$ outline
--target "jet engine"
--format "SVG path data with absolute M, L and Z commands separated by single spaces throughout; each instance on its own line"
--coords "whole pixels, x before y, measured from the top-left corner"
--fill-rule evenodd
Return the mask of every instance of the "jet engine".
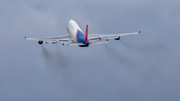
M 44 44 L 42 43 L 44 42 L 39 40 L 38 43 L 40 44 Z
M 120 40 L 120 37 L 116 38 L 113 40 Z

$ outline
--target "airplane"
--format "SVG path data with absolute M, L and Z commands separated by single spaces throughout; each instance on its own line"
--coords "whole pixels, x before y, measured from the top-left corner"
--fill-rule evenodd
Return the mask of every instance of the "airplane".
M 71 45 L 77 45 L 81 47 L 88 47 L 89 45 L 96 44 L 101 44 L 108 43 L 108 39 L 120 40 L 121 35 L 122 36 L 131 35 L 140 34 L 141 31 L 137 32 L 128 33 L 114 34 L 88 34 L 88 25 L 86 25 L 86 29 L 85 33 L 81 30 L 79 26 L 74 20 L 70 20 L 68 25 L 67 30 L 69 34 L 67 35 L 59 36 L 55 37 L 43 38 L 26 38 L 26 35 L 25 38 L 27 40 L 34 40 L 39 41 L 37 42 L 41 45 L 44 41 L 47 45 L 48 42 L 52 42 L 53 44 L 59 42 L 63 44 L 61 45 L 67 44 L 68 46 Z M 102 41 L 102 39 L 106 40 L 107 41 Z

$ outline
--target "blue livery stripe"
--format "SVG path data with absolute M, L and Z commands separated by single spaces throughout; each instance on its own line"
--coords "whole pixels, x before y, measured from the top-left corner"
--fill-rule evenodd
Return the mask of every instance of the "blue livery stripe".
M 76 39 L 77 43 L 84 43 L 85 45 L 89 44 L 89 42 L 84 40 L 84 35 L 82 31 L 81 33 L 81 31 L 77 29 L 76 34 Z

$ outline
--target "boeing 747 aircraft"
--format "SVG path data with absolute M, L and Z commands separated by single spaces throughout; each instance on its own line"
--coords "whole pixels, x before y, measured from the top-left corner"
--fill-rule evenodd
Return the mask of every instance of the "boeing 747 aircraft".
M 108 39 L 111 39 L 120 40 L 121 35 L 122 36 L 131 35 L 140 34 L 141 31 L 137 32 L 129 33 L 113 34 L 89 34 L 88 36 L 88 25 L 86 25 L 86 32 L 84 33 L 80 28 L 77 23 L 73 20 L 70 20 L 68 25 L 67 30 L 69 34 L 69 35 L 60 36 L 56 37 L 42 38 L 26 38 L 26 37 L 25 35 L 25 39 L 30 40 L 34 40 L 38 41 L 39 44 L 43 44 L 44 41 L 47 45 L 48 42 L 52 42 L 53 44 L 58 42 L 62 43 L 63 46 L 65 44 L 70 45 L 77 45 L 81 47 L 87 47 L 92 44 L 101 44 L 108 43 Z M 102 41 L 102 39 L 106 40 L 107 41 Z

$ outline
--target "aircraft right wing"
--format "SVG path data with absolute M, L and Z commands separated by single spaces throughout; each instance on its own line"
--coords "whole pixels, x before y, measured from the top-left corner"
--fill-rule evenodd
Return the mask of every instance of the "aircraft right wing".
M 125 36 L 130 35 L 140 34 L 141 31 L 137 32 L 128 33 L 114 34 L 89 34 L 88 37 L 89 40 L 93 40 L 104 39 L 120 39 L 121 36 Z

